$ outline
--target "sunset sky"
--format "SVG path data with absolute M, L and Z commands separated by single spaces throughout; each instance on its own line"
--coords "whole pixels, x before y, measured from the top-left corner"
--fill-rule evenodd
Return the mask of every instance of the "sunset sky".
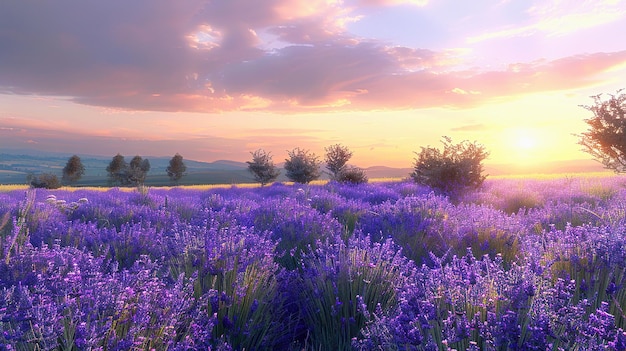
M 440 146 L 441 136 L 480 142 L 491 152 L 487 164 L 525 164 L 591 159 L 580 147 L 574 134 L 584 132 L 590 112 L 579 106 L 592 104 L 591 95 L 610 94 L 626 86 L 626 1 L 438 0 L 221 0 L 45 1 L 23 0 L 0 2 L 0 149 L 32 149 L 85 155 L 172 156 L 177 152 L 187 159 L 213 161 L 222 159 L 249 161 L 251 151 L 262 148 L 273 153 L 275 162 L 282 162 L 291 148 L 302 147 L 323 156 L 324 147 L 340 142 L 355 153 L 351 163 L 363 167 L 375 166 L 410 167 L 420 146 Z

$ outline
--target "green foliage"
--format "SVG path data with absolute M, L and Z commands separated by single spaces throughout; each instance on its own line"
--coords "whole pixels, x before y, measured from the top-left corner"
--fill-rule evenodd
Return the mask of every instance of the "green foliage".
M 353 166 L 348 167 L 344 167 L 336 177 L 337 181 L 345 183 L 360 184 L 368 182 L 368 178 L 363 169 Z
M 452 144 L 451 138 L 444 136 L 442 142 L 444 146 L 443 151 L 432 147 L 422 147 L 420 152 L 415 160 L 414 171 L 410 175 L 416 182 L 440 191 L 447 195 L 455 195 L 467 189 L 475 189 L 481 186 L 486 177 L 482 175 L 483 169 L 482 162 L 489 154 L 482 145 L 465 141 L 458 144 Z
M 298 183 L 308 183 L 319 178 L 320 176 L 320 167 L 321 163 L 316 155 L 307 150 L 303 150 L 299 148 L 296 148 L 291 151 L 288 151 L 289 158 L 287 159 L 284 167 L 286 171 L 286 176 L 291 180 Z
M 617 173 L 626 172 L 626 94 L 622 93 L 622 90 L 618 90 L 616 95 L 610 94 L 609 100 L 602 100 L 600 95 L 593 96 L 594 104 L 590 106 L 583 105 L 582 107 L 592 112 L 594 116 L 585 120 L 589 127 L 588 131 L 579 135 L 580 139 L 578 143 L 583 146 L 585 151 L 592 155 L 595 159 L 602 163 L 607 169 L 611 169 Z
M 136 155 L 131 161 L 129 165 L 129 168 L 127 172 L 130 183 L 134 185 L 140 185 L 144 184 L 147 174 L 151 167 L 148 159 L 144 159 L 140 156 Z
M 127 181 L 126 172 L 128 166 L 123 156 L 118 153 L 112 160 L 106 168 L 110 182 L 113 183 L 119 183 L 122 185 L 127 185 L 126 182 Z
M 217 322 L 213 330 L 213 335 L 216 340 L 224 338 L 237 349 L 246 350 L 253 350 L 262 349 L 268 334 L 276 334 L 275 329 L 279 327 L 272 322 L 274 314 L 279 312 L 273 309 L 271 304 L 278 294 L 275 276 L 270 271 L 258 267 L 256 263 L 248 265 L 244 272 L 238 272 L 237 262 L 232 270 L 228 270 L 220 274 L 207 276 L 212 288 L 209 292 L 208 315 L 217 317 Z
M 180 179 L 184 176 L 187 168 L 183 161 L 183 157 L 178 153 L 176 153 L 169 162 L 169 166 L 166 169 L 167 174 L 171 181 L 177 184 Z
M 119 184 L 125 186 L 131 185 L 136 186 L 144 184 L 147 174 L 151 167 L 149 160 L 144 159 L 140 156 L 136 156 L 131 160 L 130 164 L 126 163 L 124 156 L 118 153 L 112 160 L 107 167 L 107 170 L 110 182 Z
M 261 183 L 262 186 L 274 181 L 280 174 L 280 172 L 273 163 L 271 154 L 266 152 L 261 149 L 251 152 L 253 158 L 252 161 L 247 161 L 248 167 L 249 172 L 253 174 L 255 181 Z
M 63 175 L 62 179 L 67 182 L 75 182 L 81 178 L 85 174 L 85 169 L 79 156 L 73 154 L 68 160 L 63 170 Z
M 401 285 L 403 269 L 410 264 L 395 247 L 390 240 L 383 243 L 372 243 L 368 237 L 353 237 L 348 242 L 319 249 L 313 254 L 307 256 L 302 264 L 303 269 L 309 276 L 301 281 L 302 289 L 298 292 L 301 300 L 304 320 L 309 329 L 308 334 L 313 350 L 352 350 L 351 342 L 370 319 L 374 311 L 386 312 L 397 303 L 396 288 Z
M 40 175 L 29 175 L 28 180 L 30 186 L 34 188 L 57 189 L 61 187 L 61 183 L 56 175 L 49 173 L 44 173 Z
M 326 167 L 329 171 L 331 175 L 331 179 L 335 180 L 339 180 L 340 175 L 345 171 L 347 163 L 352 156 L 352 152 L 346 147 L 339 144 L 336 144 L 324 149 L 326 152 L 325 159 Z

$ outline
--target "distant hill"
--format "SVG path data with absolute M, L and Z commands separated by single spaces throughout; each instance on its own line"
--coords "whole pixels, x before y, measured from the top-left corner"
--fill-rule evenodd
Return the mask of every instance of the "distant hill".
M 54 173 L 61 178 L 63 168 L 71 155 L 54 153 L 25 151 L 0 152 L 0 184 L 18 184 L 25 183 L 28 174 Z M 253 182 L 253 179 L 247 170 L 247 163 L 224 160 L 212 162 L 204 162 L 184 159 L 188 174 L 183 178 L 182 183 L 191 184 L 212 184 Z M 78 154 L 85 168 L 85 175 L 76 185 L 105 185 L 107 180 L 106 168 L 113 157 Z M 157 157 L 145 156 L 150 161 L 151 167 L 147 182 L 162 185 L 169 184 L 169 179 L 166 174 L 166 169 L 169 165 L 170 157 Z M 133 157 L 126 157 L 127 163 Z
M 43 152 L 28 150 L 1 150 L 0 155 L 0 184 L 24 184 L 28 174 L 54 173 L 61 178 L 63 168 L 71 155 L 65 153 Z M 248 163 L 228 160 L 220 160 L 212 162 L 206 162 L 184 159 L 188 174 L 182 178 L 180 183 L 184 185 L 199 184 L 234 184 L 255 182 L 252 176 L 247 170 Z M 550 163 L 539 163 L 530 165 L 510 164 L 485 164 L 486 173 L 491 176 L 522 174 L 573 173 L 598 172 L 605 170 L 598 162 L 591 160 L 573 160 Z M 107 186 L 106 168 L 113 157 L 79 154 L 87 172 L 76 186 Z M 154 186 L 171 184 L 165 172 L 171 157 L 159 157 L 145 156 L 150 162 L 151 166 L 146 183 Z M 412 171 L 412 168 L 396 168 L 384 166 L 376 166 L 363 169 L 370 179 L 379 178 L 407 178 Z M 281 175 L 277 181 L 287 181 L 282 163 L 280 163 Z M 323 173 L 322 179 L 327 179 L 327 175 Z M 133 157 L 126 156 L 128 162 Z

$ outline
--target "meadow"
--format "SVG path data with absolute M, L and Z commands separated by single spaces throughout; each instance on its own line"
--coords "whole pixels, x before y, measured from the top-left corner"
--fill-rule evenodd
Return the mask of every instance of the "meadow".
M 626 350 L 626 179 L 616 176 L 590 177 L 579 176 L 550 179 L 487 179 L 482 188 L 452 200 L 408 181 L 347 185 L 332 182 L 309 185 L 278 183 L 263 187 L 106 189 L 65 189 L 55 190 L 8 188 L 0 193 L 0 346 L 4 350 L 470 350 Z

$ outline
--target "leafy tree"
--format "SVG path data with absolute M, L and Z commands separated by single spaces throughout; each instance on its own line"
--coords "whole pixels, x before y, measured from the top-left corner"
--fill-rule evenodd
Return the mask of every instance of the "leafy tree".
M 107 170 L 109 179 L 111 183 L 119 183 L 122 185 L 128 185 L 128 177 L 127 175 L 128 165 L 122 155 L 118 153 L 112 160 L 109 164 L 106 169 Z
M 131 161 L 128 168 L 127 172 L 127 176 L 130 184 L 136 185 L 140 185 L 144 184 L 147 174 L 150 169 L 150 163 L 148 159 L 144 159 L 140 156 L 136 155 Z
M 134 156 L 130 163 L 126 163 L 124 156 L 118 153 L 112 160 L 107 168 L 109 178 L 112 183 L 119 183 L 122 185 L 141 185 L 145 182 L 146 176 L 151 167 L 149 160 L 144 159 L 140 156 Z
M 347 163 L 352 156 L 352 152 L 346 147 L 339 144 L 336 144 L 324 149 L 326 152 L 325 161 L 327 165 L 326 167 L 329 171 L 331 175 L 331 179 L 335 180 L 339 180 L 339 176 L 346 167 Z
M 581 107 L 585 108 L 593 113 L 593 117 L 585 120 L 589 127 L 588 131 L 578 136 L 580 137 L 579 144 L 583 146 L 585 151 L 592 155 L 595 159 L 602 163 L 607 169 L 611 169 L 617 173 L 626 172 L 626 94 L 621 93 L 623 89 L 617 91 L 616 95 L 610 95 L 609 100 L 602 100 L 600 95 L 593 96 L 594 104 L 590 106 L 582 105 Z
M 63 170 L 63 175 L 62 180 L 68 182 L 75 182 L 81 178 L 85 174 L 85 169 L 79 156 L 73 154 L 68 160 L 66 165 Z
M 364 170 L 358 167 L 350 166 L 348 167 L 344 167 L 338 175 L 337 174 L 336 180 L 340 182 L 346 183 L 359 184 L 366 183 L 368 182 L 368 178 Z
M 414 170 L 410 175 L 416 182 L 425 185 L 449 195 L 455 195 L 467 189 L 474 189 L 480 187 L 487 176 L 482 175 L 483 169 L 482 162 L 489 154 L 482 145 L 465 141 L 458 144 L 452 144 L 451 138 L 444 136 L 442 142 L 444 146 L 443 151 L 430 147 L 422 147 L 420 152 L 415 160 Z
M 307 150 L 303 150 L 299 148 L 296 148 L 288 152 L 289 157 L 286 161 L 284 167 L 286 171 L 286 176 L 291 180 L 298 183 L 308 183 L 319 178 L 320 176 L 320 167 L 321 163 L 316 155 Z
M 183 161 L 183 157 L 178 153 L 176 153 L 169 162 L 169 166 L 166 169 L 167 174 L 171 181 L 177 184 L 180 179 L 184 176 L 187 168 Z
M 35 188 L 56 189 L 61 188 L 61 183 L 58 178 L 55 174 L 48 173 L 44 173 L 38 176 L 36 175 L 30 174 L 27 179 L 31 187 Z
M 261 149 L 251 152 L 253 158 L 252 161 L 247 161 L 248 166 L 248 170 L 253 174 L 255 181 L 261 183 L 262 186 L 274 181 L 280 174 L 280 172 L 273 163 L 271 154 L 266 152 Z

